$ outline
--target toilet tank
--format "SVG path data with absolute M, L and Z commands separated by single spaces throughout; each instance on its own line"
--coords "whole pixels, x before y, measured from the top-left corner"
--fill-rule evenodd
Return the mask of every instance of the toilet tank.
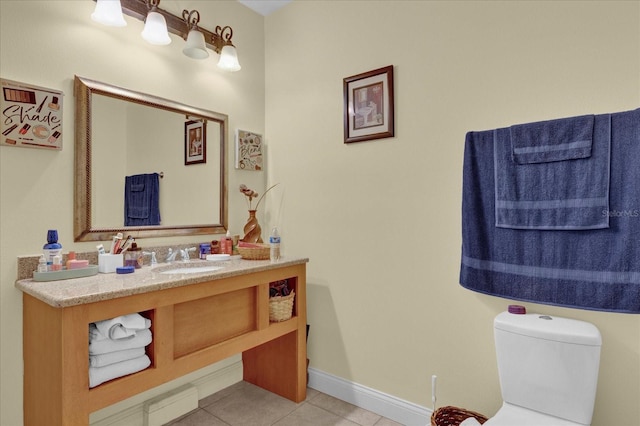
M 559 317 L 535 314 L 526 314 L 522 315 L 503 312 L 494 319 L 494 328 L 496 351 L 502 396 L 505 402 L 571 421 L 587 425 L 591 423 L 596 392 L 601 346 L 602 340 L 598 329 L 591 323 Z

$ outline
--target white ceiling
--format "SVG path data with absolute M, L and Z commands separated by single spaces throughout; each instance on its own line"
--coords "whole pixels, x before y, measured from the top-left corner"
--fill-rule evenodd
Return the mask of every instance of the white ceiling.
M 276 10 L 286 5 L 293 0 L 237 0 L 242 4 L 252 9 L 261 15 L 266 16 Z

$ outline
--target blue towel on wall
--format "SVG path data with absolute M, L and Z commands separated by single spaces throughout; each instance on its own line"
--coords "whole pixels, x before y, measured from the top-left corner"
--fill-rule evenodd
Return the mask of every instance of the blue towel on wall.
M 159 225 L 161 220 L 159 206 L 159 176 L 156 172 L 151 174 L 142 174 L 125 177 L 125 201 L 124 206 L 125 226 L 144 226 Z
M 519 164 L 527 164 L 560 161 L 590 157 L 593 138 L 594 115 L 583 116 L 510 126 L 509 130 L 510 146 L 513 161 Z
M 508 129 L 498 129 L 494 131 L 494 144 L 496 215 L 496 226 L 517 229 L 576 230 L 605 228 L 609 226 L 609 218 L 601 212 L 609 209 L 610 116 L 601 116 L 597 119 L 592 115 L 513 126 Z
M 640 109 L 632 111 L 595 116 L 596 124 L 601 120 L 611 119 L 610 198 L 609 209 L 600 212 L 609 217 L 609 227 L 605 229 L 565 231 L 531 230 L 500 228 L 495 226 L 495 192 L 494 131 L 470 132 L 466 136 L 463 176 L 461 286 L 482 293 L 518 300 L 576 308 L 640 314 Z

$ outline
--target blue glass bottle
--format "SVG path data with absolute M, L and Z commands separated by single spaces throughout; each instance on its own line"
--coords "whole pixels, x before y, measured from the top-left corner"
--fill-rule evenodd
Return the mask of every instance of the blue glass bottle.
M 53 262 L 53 257 L 57 255 L 62 256 L 62 245 L 58 241 L 58 234 L 57 230 L 48 230 L 47 235 L 47 244 L 43 245 L 43 250 L 46 262 L 50 266 Z

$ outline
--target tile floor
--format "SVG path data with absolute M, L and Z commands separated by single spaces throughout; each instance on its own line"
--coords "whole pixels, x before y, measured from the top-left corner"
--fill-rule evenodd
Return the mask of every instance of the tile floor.
M 315 390 L 308 388 L 306 400 L 300 403 L 295 403 L 247 382 L 240 382 L 199 401 L 199 408 L 169 423 L 172 426 L 309 426 L 400 426 L 400 424 L 369 411 L 360 408 Z

